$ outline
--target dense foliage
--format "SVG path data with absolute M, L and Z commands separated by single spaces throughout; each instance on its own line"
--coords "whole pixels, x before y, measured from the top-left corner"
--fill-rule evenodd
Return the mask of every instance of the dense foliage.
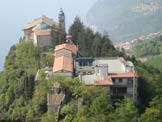
M 15 46 L 12 46 L 8 55 L 6 58 L 4 71 L 0 73 L 0 85 L 1 83 L 0 90 L 0 120 L 7 120 L 5 121 L 12 120 L 24 120 L 30 109 L 32 109 L 30 105 L 34 90 L 34 80 L 36 72 L 39 67 L 40 61 L 39 63 L 40 58 L 38 49 L 30 42 L 21 42 Z
M 82 56 L 100 57 L 105 57 L 118 56 L 123 54 L 119 52 L 114 48 L 114 47 L 110 39 L 109 39 L 107 34 L 103 35 L 103 36 L 99 33 L 95 33 L 89 28 L 85 27 L 78 17 L 76 17 L 73 24 L 71 26 L 69 30 L 69 32 L 73 37 L 73 42 L 77 45 L 78 45 L 81 57 Z
M 145 63 L 150 66 L 152 66 L 160 70 L 162 69 L 162 54 L 159 55 L 150 57 L 149 57 L 147 61 Z

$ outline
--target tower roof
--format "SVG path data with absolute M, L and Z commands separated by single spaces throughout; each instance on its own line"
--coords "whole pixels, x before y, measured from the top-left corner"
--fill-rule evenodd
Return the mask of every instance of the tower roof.
M 61 7 L 60 9 L 59 16 L 65 16 L 64 12 L 63 11 Z
M 55 51 L 62 50 L 60 49 L 65 49 L 69 50 L 75 55 L 77 55 L 77 51 L 78 51 L 77 47 L 73 44 L 69 44 L 65 43 L 65 44 L 56 45 L 55 47 Z

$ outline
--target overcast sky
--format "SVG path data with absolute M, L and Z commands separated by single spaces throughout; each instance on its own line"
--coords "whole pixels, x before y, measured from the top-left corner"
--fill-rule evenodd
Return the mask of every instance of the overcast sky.
M 34 19 L 43 15 L 45 15 L 50 18 L 53 18 L 54 21 L 58 22 L 58 13 L 61 7 L 65 13 L 66 17 L 66 25 L 67 29 L 69 26 L 73 21 L 75 17 L 75 16 L 79 16 L 84 23 L 85 21 L 85 16 L 90 7 L 93 5 L 96 0 L 2 0 L 0 3 L 0 69 L 1 71 L 4 63 L 4 61 L 5 57 L 8 53 L 10 46 L 17 43 L 20 37 L 23 36 L 22 29 L 26 23 L 30 22 Z

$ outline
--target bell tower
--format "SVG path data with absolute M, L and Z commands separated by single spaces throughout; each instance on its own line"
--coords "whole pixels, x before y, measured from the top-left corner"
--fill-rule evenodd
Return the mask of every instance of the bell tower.
M 59 14 L 59 23 L 61 27 L 64 32 L 65 33 L 66 33 L 65 24 L 65 15 L 61 7 Z

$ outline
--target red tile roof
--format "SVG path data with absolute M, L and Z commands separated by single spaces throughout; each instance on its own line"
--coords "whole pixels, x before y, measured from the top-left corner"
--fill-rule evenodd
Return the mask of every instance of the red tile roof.
M 77 54 L 77 50 L 78 50 L 76 46 L 73 44 L 59 44 L 61 45 L 56 45 L 55 50 L 56 51 L 63 49 L 65 49 L 70 50 L 75 56 Z
M 129 78 L 138 77 L 138 75 L 134 72 L 126 72 L 128 73 L 122 73 L 110 74 L 108 75 L 112 78 Z
M 139 76 L 135 73 L 133 72 L 130 72 L 126 73 L 121 73 L 113 74 L 109 74 L 105 79 L 105 80 L 96 81 L 95 84 L 95 85 L 100 86 L 106 86 L 113 85 L 112 78 L 132 78 L 137 77 Z
M 111 77 L 107 76 L 105 79 L 105 80 L 96 81 L 96 84 L 94 85 L 101 86 L 106 86 L 113 85 L 113 83 Z
M 55 57 L 53 71 L 53 72 L 57 73 L 56 72 L 66 71 L 73 72 L 73 59 L 69 57 L 63 56 L 59 56 L 61 57 Z

